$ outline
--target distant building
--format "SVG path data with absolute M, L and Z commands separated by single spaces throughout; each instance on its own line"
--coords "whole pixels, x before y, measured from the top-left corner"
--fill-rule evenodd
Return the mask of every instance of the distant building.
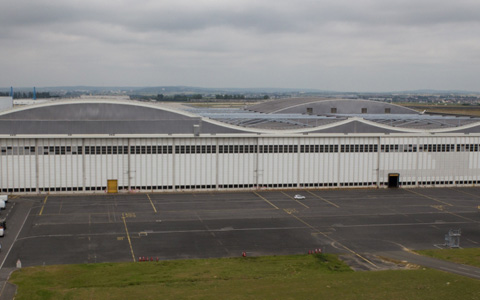
M 29 99 L 14 99 L 13 101 L 13 105 L 15 106 L 26 105 L 30 105 L 44 103 L 52 100 L 43 99 L 39 100 Z
M 365 100 L 319 99 L 301 98 L 276 100 L 240 109 L 199 109 L 177 110 L 150 103 L 129 101 L 97 99 L 49 102 L 0 112 L 0 192 L 7 193 L 90 193 L 141 191 L 150 192 L 195 190 L 339 188 L 352 187 L 474 186 L 480 184 L 480 118 L 420 114 L 415 111 L 392 104 Z
M 0 111 L 6 110 L 12 108 L 13 106 L 13 98 L 10 96 L 6 97 L 2 96 L 0 96 Z

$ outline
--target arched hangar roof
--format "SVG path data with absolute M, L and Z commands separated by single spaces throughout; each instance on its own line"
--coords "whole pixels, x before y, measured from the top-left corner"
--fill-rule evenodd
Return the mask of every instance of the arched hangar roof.
M 265 113 L 295 113 L 302 114 L 307 113 L 307 108 L 310 109 L 309 114 L 320 115 L 327 115 L 336 114 L 340 115 L 345 114 L 360 114 L 364 113 L 373 114 L 383 114 L 387 113 L 392 114 L 419 114 L 418 112 L 412 109 L 388 103 L 368 100 L 348 99 L 336 99 L 314 98 L 289 98 L 287 99 L 273 100 L 250 106 L 246 108 L 247 110 Z
M 129 101 L 74 100 L 72 101 L 54 101 L 44 104 L 22 107 L 0 113 L 0 134 L 125 134 L 194 134 L 194 127 L 198 127 L 199 132 L 218 133 L 241 133 L 242 129 L 227 125 L 223 126 L 217 122 L 205 120 L 201 117 L 151 104 Z
M 420 113 L 412 109 L 389 103 L 376 101 L 352 99 L 312 98 L 288 98 L 267 101 L 235 111 L 231 109 L 188 109 L 197 114 L 227 123 L 259 130 L 266 129 L 281 131 L 289 131 L 323 133 L 366 133 L 425 132 L 462 132 L 467 129 L 473 134 L 474 126 L 480 124 L 480 118 L 476 117 L 451 115 L 436 115 Z M 343 122 L 356 119 L 353 123 Z
M 463 132 L 480 133 L 480 123 L 478 118 L 464 119 L 453 117 L 444 118 L 417 114 L 375 114 L 373 109 L 367 114 L 344 114 L 321 116 L 304 114 L 299 111 L 312 106 L 310 102 L 285 107 L 281 112 L 267 114 L 263 113 L 252 113 L 244 110 L 222 113 L 188 112 L 169 108 L 156 104 L 135 101 L 105 100 L 82 100 L 54 101 L 37 105 L 22 107 L 0 112 L 0 135 L 6 136 L 27 135 L 39 135 L 43 136 L 56 135 L 139 135 L 148 136 L 157 135 L 228 134 L 265 134 L 269 135 L 290 134 L 295 135 L 307 133 L 318 134 L 339 134 L 352 133 L 371 134 L 394 133 L 423 133 L 428 132 L 449 133 L 459 133 Z M 339 100 L 335 103 L 347 104 L 351 101 Z M 323 100 L 321 104 L 328 105 L 329 100 Z M 362 106 L 367 106 L 371 101 L 365 101 Z M 277 123 L 276 127 L 269 126 Z

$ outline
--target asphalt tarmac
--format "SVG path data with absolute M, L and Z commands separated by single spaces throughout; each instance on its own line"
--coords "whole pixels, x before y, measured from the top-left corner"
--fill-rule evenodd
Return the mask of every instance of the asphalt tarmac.
M 0 255 L 1 268 L 8 270 L 16 267 L 19 260 L 23 266 L 63 264 L 136 261 L 147 257 L 160 260 L 190 258 L 229 257 L 241 256 L 244 251 L 248 256 L 298 254 L 318 249 L 331 253 L 343 253 L 353 255 L 368 263 L 367 254 L 404 252 L 410 250 L 442 248 L 449 229 L 461 229 L 460 247 L 478 247 L 480 243 L 480 188 L 465 188 L 366 189 L 325 190 L 187 193 L 165 194 L 131 194 L 20 196 L 10 200 L 5 211 L 0 212 L 1 219 L 7 215 L 7 231 L 1 240 L 2 248 Z M 303 195 L 306 199 L 298 200 L 294 198 L 295 193 Z

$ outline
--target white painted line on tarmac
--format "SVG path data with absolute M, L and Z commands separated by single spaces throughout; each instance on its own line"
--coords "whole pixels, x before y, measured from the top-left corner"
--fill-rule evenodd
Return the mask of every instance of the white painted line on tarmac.
M 15 238 L 10 246 L 10 247 L 6 255 L 5 256 L 4 261 L 3 259 L 1 266 L 0 264 L 0 269 L 4 267 L 3 266 L 10 252 L 13 247 L 13 246 L 17 240 L 17 239 L 25 224 L 27 219 L 30 214 L 32 208 L 30 208 L 29 211 L 26 216 L 19 231 L 18 231 L 16 236 L 15 237 Z

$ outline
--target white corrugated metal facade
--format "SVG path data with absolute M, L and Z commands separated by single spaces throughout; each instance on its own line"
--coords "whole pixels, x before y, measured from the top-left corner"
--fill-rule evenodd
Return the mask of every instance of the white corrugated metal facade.
M 190 114 L 143 103 L 98 101 L 73 101 L 43 104 L 33 107 L 24 107 L 0 113 L 0 193 L 104 193 L 112 180 L 119 192 L 140 191 L 158 192 L 165 191 L 243 189 L 370 187 L 387 187 L 392 174 L 397 174 L 400 187 L 417 186 L 480 185 L 480 123 L 474 120 L 466 125 L 446 129 L 428 130 L 394 127 L 354 117 L 317 127 L 298 130 L 263 130 L 235 126 Z
M 118 180 L 119 191 L 164 191 L 181 190 L 279 188 L 330 187 L 382 187 L 387 185 L 389 173 L 399 173 L 401 186 L 475 185 L 480 183 L 480 136 L 467 137 L 462 135 L 456 136 L 336 136 L 221 137 L 99 138 L 0 138 L 0 191 L 10 193 L 85 192 L 105 192 L 108 180 Z

